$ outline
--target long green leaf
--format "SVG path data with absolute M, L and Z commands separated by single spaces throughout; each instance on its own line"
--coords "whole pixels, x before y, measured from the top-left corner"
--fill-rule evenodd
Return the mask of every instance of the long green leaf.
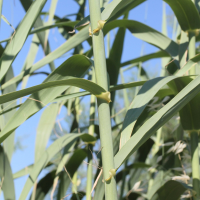
M 47 64 L 58 58 L 71 49 L 75 47 L 79 44 L 81 43 L 89 37 L 88 31 L 88 27 L 86 27 L 79 32 L 73 36 L 71 37 L 63 44 L 58 48 L 52 52 L 36 63 L 28 70 L 26 70 L 22 72 L 17 76 L 7 83 L 3 85 L 2 84 L 2 88 L 4 88 L 8 86 L 21 80 L 24 75 L 24 74 L 28 74 L 33 72 L 38 69 Z
M 61 87 L 56 87 L 52 88 L 44 89 L 31 95 L 21 107 L 17 111 L 5 126 L 0 135 L 0 143 L 4 140 L 19 126 L 30 117 L 41 109 L 53 100 L 69 87 L 65 86 L 59 86 Z M 85 73 L 89 68 L 91 64 L 90 60 L 85 57 L 85 56 L 80 55 L 76 55 L 71 57 L 67 60 L 59 67 L 55 70 L 45 79 L 44 84 L 49 84 L 47 83 L 52 81 L 59 80 L 64 80 L 68 78 L 68 76 L 79 77 L 83 76 Z
M 63 146 L 64 147 L 69 149 L 74 142 L 76 140 L 80 137 L 84 135 L 85 134 L 68 134 L 56 140 L 45 152 L 40 158 L 37 163 L 36 162 L 26 182 L 22 192 L 19 198 L 19 200 L 25 200 L 31 188 L 36 180 L 38 176 L 41 171 L 46 165 L 53 157 L 57 153 L 62 150 Z
M 3 145 L 6 153 L 10 162 L 11 162 L 12 155 L 14 151 L 14 145 L 15 133 L 13 132 L 7 140 L 5 140 Z M 8 70 L 3 80 L 5 82 L 13 78 L 14 77 L 14 73 L 12 67 L 12 65 Z M 4 114 L 5 125 L 15 113 L 16 111 L 16 109 L 12 109 L 11 111 Z M 3 95 L 11 92 L 16 91 L 16 85 L 14 84 L 6 88 L 2 92 Z M 8 103 L 3 104 L 3 109 L 10 109 L 14 106 L 16 106 L 16 100 L 14 100 Z
M 32 39 L 32 42 L 27 56 L 23 67 L 22 70 L 22 71 L 27 70 L 31 67 L 34 62 L 35 59 L 39 48 L 39 40 L 37 36 L 38 35 L 34 35 Z M 30 74 L 28 74 L 22 79 L 22 83 L 21 88 L 22 89 L 26 88 L 26 85 L 30 76 Z
M 52 24 L 54 17 L 54 15 L 55 13 L 58 0 L 52 0 L 51 3 L 51 5 L 49 11 L 49 17 L 47 22 L 47 26 L 48 25 Z M 49 31 L 49 29 L 45 32 L 44 47 L 45 48 L 46 48 L 49 34 L 50 29 Z
M 163 51 L 159 51 L 154 53 L 153 53 L 142 56 L 128 61 L 121 63 L 121 67 L 123 67 L 130 64 L 134 64 L 135 63 L 148 61 L 148 60 L 156 58 L 169 57 L 169 54 L 167 52 Z
M 159 48 L 162 50 L 166 51 L 171 57 L 176 59 L 177 60 L 179 48 L 178 44 L 173 41 L 169 38 L 161 33 L 150 27 L 137 21 L 131 20 L 115 20 L 105 24 L 105 25 L 103 30 L 105 35 L 111 30 L 117 27 L 123 27 L 128 29 L 134 36 Z M 178 65 L 177 61 L 176 64 Z
M 86 90 L 90 93 L 95 95 L 99 98 L 106 99 L 104 100 L 109 100 L 109 97 L 104 96 L 104 93 L 106 93 L 106 89 L 105 91 L 103 88 L 96 84 L 90 81 L 83 79 L 79 78 L 75 78 L 68 76 L 67 79 L 68 80 L 51 81 L 46 82 L 39 85 L 35 86 L 29 88 L 14 92 L 10 93 L 0 96 L 0 104 L 8 102 L 27 95 L 34 93 L 47 88 L 51 88 L 55 87 L 68 85 L 78 87 Z M 139 86 L 143 85 L 146 81 L 140 81 L 138 82 L 132 82 L 130 83 L 117 85 L 111 88 L 110 91 L 113 91 L 121 89 Z
M 116 85 L 118 80 L 119 74 L 119 72 L 121 60 L 123 50 L 125 34 L 126 30 L 125 28 L 119 28 L 119 29 L 115 37 L 115 39 L 113 43 L 112 47 L 110 51 L 109 58 L 113 63 L 114 61 L 114 65 L 108 65 L 107 63 L 107 70 L 109 74 L 110 82 L 111 85 Z M 112 92 L 111 95 L 111 99 L 112 101 L 110 107 L 112 109 L 114 103 L 115 97 L 115 92 Z M 128 18 L 128 14 L 129 13 L 125 14 L 124 19 L 126 19 Z
M 29 34 L 33 34 L 38 33 L 43 31 L 48 30 L 52 28 L 59 27 L 67 26 L 68 27 L 74 27 L 74 24 L 78 22 L 76 21 L 68 21 L 64 22 L 58 22 L 54 24 L 46 25 L 33 29 Z
M 29 71 L 26 71 L 21 73 L 17 76 L 8 84 L 4 84 L 4 88 L 8 86 L 10 84 L 15 83 L 21 80 L 23 76 L 23 74 L 30 73 L 31 73 L 45 65 L 49 63 L 63 55 L 65 53 L 72 49 L 84 41 L 89 38 L 89 28 L 88 26 L 84 28 L 76 34 L 70 38 L 63 44 L 61 46 L 33 65 Z M 143 2 L 145 0 L 134 0 L 132 9 L 133 8 Z M 104 13 L 102 13 L 102 18 L 105 18 L 107 15 L 107 11 Z M 20 0 L 24 2 L 24 3 L 28 2 L 27 0 Z M 129 5 L 125 8 L 129 9 Z M 120 3 L 123 4 L 124 1 Z M 118 14 L 115 16 L 118 17 Z M 122 14 L 124 13 L 120 13 L 120 15 Z M 109 9 L 108 12 L 110 12 Z M 131 0 L 127 0 L 129 1 Z M 113 2 L 115 2 L 114 0 Z M 42 26 L 41 24 L 40 26 Z
M 37 185 L 35 196 L 35 199 L 38 200 L 43 200 L 48 193 L 52 186 L 55 174 L 55 171 L 52 171 L 50 172 L 41 179 L 40 180 Z M 31 200 L 32 194 L 30 197 L 30 200 Z
M 30 173 L 33 167 L 33 163 L 32 165 L 30 165 L 26 167 L 25 168 L 20 170 L 13 174 L 13 179 L 19 178 L 26 175 Z
M 186 72 L 188 72 L 193 66 L 194 68 L 198 61 L 199 63 L 200 60 L 200 54 L 199 54 L 197 55 L 192 58 L 178 71 L 177 71 L 175 75 L 180 76 L 186 74 Z
M 200 106 L 199 101 L 200 103 L 200 94 L 199 94 L 194 98 L 186 105 L 179 111 L 180 119 L 182 126 L 184 130 L 199 130 L 200 128 L 199 119 L 200 121 L 200 111 L 199 113 Z M 174 92 L 176 94 L 179 92 L 194 79 L 190 78 L 192 77 L 186 77 L 183 79 L 178 79 L 169 84 L 170 87 Z
M 186 184 L 179 182 L 171 180 L 170 180 L 166 182 L 163 186 L 159 188 L 151 199 L 152 200 L 168 200 L 168 199 L 172 200 L 176 200 L 180 198 L 181 194 L 183 194 L 188 188 Z
M 2 146 L 0 144 L 0 175 L 2 187 L 2 189 L 4 193 L 4 199 L 15 200 L 15 193 L 13 177 L 11 167 L 7 156 L 4 151 Z
M 42 9 L 46 2 L 46 0 L 38 0 L 34 1 L 27 13 L 18 27 L 15 34 L 10 42 L 7 46 L 0 60 L 1 69 L 0 74 L 0 80 L 1 82 L 3 77 L 4 77 L 15 58 L 21 49 L 24 43 L 25 42 L 29 32 Z
M 47 44 L 45 49 L 44 37 L 45 39 L 45 34 L 44 32 L 40 32 L 38 33 L 37 34 L 38 38 L 41 44 L 44 51 L 45 55 L 49 55 L 47 54 L 51 53 L 51 49 L 50 48 L 49 43 L 47 40 Z M 26 12 L 29 10 L 31 5 L 33 1 L 31 0 L 20 0 L 20 1 Z M 35 22 L 34 24 L 34 28 L 42 27 L 43 25 L 43 23 L 40 17 L 38 17 Z M 53 61 L 49 63 L 49 65 L 52 72 L 55 68 L 54 62 Z
M 0 104 L 8 102 L 24 96 L 40 91 L 44 89 L 49 88 L 61 86 L 73 86 L 81 88 L 88 91 L 93 94 L 100 98 L 107 100 L 110 98 L 105 96 L 102 94 L 108 92 L 105 90 L 100 86 L 95 83 L 92 82 L 81 78 L 74 78 L 69 76 L 65 78 L 68 80 L 51 81 L 43 83 L 39 85 L 28 88 L 18 91 L 7 94 L 0 96 Z
M 182 30 L 185 31 L 199 29 L 200 27 L 200 17 L 197 9 L 196 8 L 194 3 L 190 0 L 163 0 L 170 6 L 174 12 L 177 18 Z
M 86 157 L 87 155 L 87 151 L 83 149 L 76 149 L 73 154 L 65 166 L 69 174 L 69 176 L 64 170 L 59 176 L 60 180 L 60 181 L 58 189 L 57 198 L 57 200 L 59 200 L 63 198 L 66 194 L 68 188 L 71 182 L 71 181 L 69 177 L 70 174 L 70 177 L 73 177 L 74 174 L 77 170 L 80 165 Z
M 58 96 L 49 103 L 64 101 L 65 101 L 72 98 L 80 97 L 88 95 L 92 94 L 91 93 L 87 91 L 85 91 L 81 92 L 75 93 L 63 95 Z M 110 86 L 110 90 L 108 91 L 112 91 L 119 90 L 129 88 L 140 86 L 141 86 L 147 81 L 140 81 L 136 82 L 132 82 L 124 84 L 114 85 L 116 86 Z M 175 94 L 169 89 L 166 91 L 162 90 L 159 92 L 158 93 L 159 95 L 157 96 L 162 96 L 159 98 L 161 98 L 168 95 Z M 21 106 L 23 105 L 21 104 L 19 104 L 19 105 L 11 107 L 8 109 L 6 109 L 1 112 L 0 111 L 0 115 L 4 114 L 8 112 Z
M 57 167 L 56 172 L 53 183 L 53 188 L 51 192 L 51 197 L 52 199 L 57 185 L 58 183 L 60 172 L 61 174 L 63 170 L 63 166 L 65 166 L 67 162 L 68 161 L 71 154 L 70 153 L 71 150 L 73 150 L 75 143 L 70 147 L 69 151 L 67 147 L 66 149 L 64 148 L 63 152 L 63 156 Z
M 4 145 L 4 150 L 6 153 L 10 162 L 11 162 L 12 155 L 14 150 L 14 141 L 15 135 L 13 132 L 12 136 L 11 136 L 4 142 L 3 147 Z M 11 112 L 7 112 L 3 115 L 5 116 L 1 116 L 1 121 L 2 121 L 1 125 L 1 129 L 3 129 L 3 128 L 8 121 L 12 116 L 15 113 L 16 109 L 13 109 L 9 111 Z M 4 79 L 3 78 L 3 82 L 6 82 L 14 77 L 14 75 L 13 71 L 12 66 L 11 66 L 8 71 Z M 2 90 L 2 94 L 4 94 L 15 91 L 16 89 L 16 85 L 14 84 L 8 87 L 4 90 Z M 10 109 L 14 106 L 16 106 L 16 101 L 11 101 L 13 102 L 3 104 L 2 107 L 4 111 L 4 109 L 8 110 Z M 4 49 L 0 44 L 0 57 L 3 53 Z
M 46 108 L 42 114 L 41 118 L 40 119 L 39 124 L 37 128 L 37 132 L 35 146 L 35 163 L 38 160 L 45 150 L 46 146 L 50 136 L 55 123 L 56 118 L 58 113 L 59 108 L 59 104 L 55 103 L 54 103 L 52 104 L 51 104 Z
M 178 77 L 172 76 L 168 76 L 170 77 L 160 77 L 147 81 L 143 86 L 136 97 L 135 97 L 128 110 L 125 117 L 122 130 L 120 144 L 120 148 L 122 148 L 130 138 L 131 137 L 133 128 L 136 122 L 136 121 L 146 107 L 149 102 L 161 88 L 169 82 L 177 78 Z
M 120 150 L 116 155 L 114 160 L 115 162 L 115 168 L 119 168 L 122 163 L 135 151 L 152 135 L 175 114 L 183 107 L 200 92 L 200 76 L 199 76 L 194 80 L 192 81 L 182 90 L 167 104 L 162 108 L 155 114 L 143 125 L 141 127 L 127 142 Z

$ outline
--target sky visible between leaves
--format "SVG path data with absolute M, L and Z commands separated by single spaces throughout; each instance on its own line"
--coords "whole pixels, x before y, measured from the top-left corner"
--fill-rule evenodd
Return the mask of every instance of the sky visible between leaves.
M 16 130 L 16 142 L 20 141 L 23 149 L 17 149 L 13 155 L 11 165 L 13 173 L 33 163 L 34 161 L 34 153 L 35 137 L 38 123 L 43 110 L 42 110 L 29 119 Z M 159 0 L 149 0 L 134 9 L 129 13 L 129 19 L 136 20 L 146 24 L 159 31 L 161 31 L 162 17 L 162 5 L 163 1 Z M 122 62 L 141 56 L 141 48 L 143 44 L 143 55 L 157 51 L 158 49 L 134 37 L 126 30 L 126 34 L 122 59 Z M 2 13 L 15 28 L 16 28 L 19 23 L 24 16 L 25 12 L 19 0 L 3 0 L 3 6 Z M 76 13 L 79 7 L 77 3 L 73 0 L 58 0 L 56 11 L 56 15 L 60 17 L 71 14 Z M 33 36 L 31 34 L 27 39 L 21 51 L 18 55 L 13 64 L 14 72 L 16 76 L 20 71 L 23 66 L 26 57 L 29 50 L 30 44 Z M 50 30 L 49 39 L 51 50 L 53 51 L 66 41 L 64 39 L 56 28 Z M 154 59 L 154 60 L 147 62 L 143 65 L 147 71 L 152 76 L 158 76 L 160 71 L 161 63 L 160 59 Z M 0 31 L 0 40 L 8 38 L 13 30 L 2 19 Z M 27 178 L 27 176 L 15 180 L 16 199 L 18 199 Z M 37 84 L 40 84 L 46 77 L 44 74 L 30 77 L 27 87 L 30 87 Z M 69 57 L 71 56 L 73 51 L 71 51 L 54 61 L 56 66 L 57 67 Z M 44 54 L 40 46 L 40 49 L 37 55 L 35 62 L 43 58 Z M 63 109 L 57 119 L 63 119 L 67 114 L 66 109 Z M 43 10 L 44 12 L 49 10 L 51 1 L 48 0 Z M 50 72 L 48 65 L 38 71 L 46 71 Z M 166 6 L 167 10 L 167 14 L 172 14 L 172 12 L 168 6 Z M 87 15 L 89 12 L 88 1 L 85 10 Z M 85 41 L 84 44 L 85 50 L 88 50 L 89 47 Z M 130 71 L 124 74 L 126 77 L 130 77 Z M 114 38 L 113 32 L 111 35 L 111 43 Z M 169 28 L 168 33 L 171 37 L 171 29 Z M 65 122 L 64 127 L 69 130 Z M 1 195 L 0 200 L 3 200 L 3 195 Z M 72 21 L 76 19 L 71 16 Z M 40 177 L 44 175 L 44 171 L 40 176 Z M 85 101 L 89 100 L 88 96 Z M 5 42 L 1 45 L 5 46 Z M 21 85 L 17 88 L 20 89 Z

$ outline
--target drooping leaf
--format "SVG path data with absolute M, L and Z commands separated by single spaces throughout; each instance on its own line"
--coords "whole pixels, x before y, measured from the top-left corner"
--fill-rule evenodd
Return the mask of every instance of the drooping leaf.
M 65 86 L 60 86 L 62 87 L 51 88 L 45 89 L 35 93 L 30 96 L 22 106 L 17 111 L 5 126 L 0 135 L 0 140 L 1 142 L 7 138 L 14 130 L 30 117 L 41 109 L 62 93 L 64 91 L 69 87 Z M 63 80 L 67 79 L 68 76 L 80 77 L 84 75 L 86 71 L 90 67 L 91 63 L 85 56 L 80 55 L 76 55 L 71 57 L 67 60 L 59 67 L 55 70 L 45 79 L 44 84 L 49 84 L 47 83 L 56 80 Z
M 24 73 L 31 73 L 45 65 L 49 63 L 63 55 L 65 53 L 72 49 L 84 41 L 89 38 L 89 28 L 88 26 L 84 28 L 76 34 L 70 38 L 63 44 L 58 48 L 36 63 L 34 64 L 28 72 L 26 71 L 21 73 L 13 79 L 10 83 L 15 83 L 21 80 L 23 76 Z M 145 0 L 136 0 L 133 2 L 129 0 L 127 1 L 132 3 L 130 4 L 134 6 L 129 7 L 129 4 L 126 4 L 127 7 L 126 8 L 128 12 L 129 8 L 133 8 L 143 2 Z M 27 0 L 21 0 L 21 2 L 23 1 L 23 4 L 30 4 L 30 0 L 29 1 Z M 106 11 L 105 13 L 102 13 L 102 18 L 105 18 L 107 15 Z M 113 17 L 119 17 L 118 14 L 119 13 L 119 15 L 124 14 L 122 13 L 118 12 L 116 16 Z M 124 4 L 124 0 L 123 3 L 122 1 L 120 5 L 122 5 Z M 3 86 L 6 87 L 6 85 Z M 113 2 L 115 2 L 114 0 Z M 42 26 L 41 24 L 40 26 Z M 27 8 L 27 5 L 26 6 Z
M 172 9 L 177 18 L 178 21 L 180 25 L 182 30 L 185 31 L 199 29 L 200 27 L 200 17 L 198 12 L 196 8 L 194 3 L 190 0 L 164 0 Z
M 80 92 L 71 94 L 61 95 L 57 96 L 56 98 L 49 102 L 51 103 L 56 102 L 65 101 L 69 99 L 83 96 L 90 95 L 90 92 L 86 91 L 82 92 Z M 121 90 L 122 89 L 130 88 L 138 86 L 142 86 L 146 81 L 140 81 L 136 82 L 132 82 L 124 84 L 120 84 L 115 86 L 110 86 L 110 90 L 109 91 Z M 11 107 L 10 109 L 6 109 L 1 112 L 0 111 L 0 115 L 4 114 L 14 109 L 18 108 L 23 105 L 21 104 L 19 104 L 19 105 Z M 161 90 L 162 91 L 159 91 L 158 95 L 164 95 L 167 91 L 167 94 L 174 94 L 173 91 L 169 90 L 165 91 Z
M 73 86 L 81 88 L 88 91 L 93 94 L 99 98 L 103 99 L 109 102 L 110 98 L 108 94 L 107 96 L 107 91 L 97 84 L 92 82 L 85 79 L 79 78 L 74 78 L 69 76 L 65 78 L 68 80 L 50 81 L 46 82 L 38 85 L 18 91 L 7 94 L 0 96 L 0 104 L 8 102 L 27 95 L 38 92 L 42 90 L 47 88 L 51 88 L 61 86 Z
M 126 28 L 136 37 L 157 47 L 167 52 L 170 56 L 176 60 L 177 60 L 178 56 L 178 51 L 179 47 L 177 43 L 176 43 L 166 36 L 152 28 L 146 25 L 136 21 L 130 20 L 115 20 L 105 24 L 105 25 L 103 30 L 105 35 L 111 30 L 117 27 L 122 27 Z M 176 61 L 177 66 L 178 65 L 178 61 Z

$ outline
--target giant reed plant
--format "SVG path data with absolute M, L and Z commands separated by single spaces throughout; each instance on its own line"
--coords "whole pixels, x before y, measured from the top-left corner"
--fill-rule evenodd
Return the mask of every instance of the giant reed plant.
M 200 92 L 200 78 L 197 64 L 200 60 L 200 56 L 197 52 L 196 43 L 199 39 L 200 21 L 198 2 L 193 2 L 189 0 L 163 0 L 164 4 L 168 4 L 174 12 L 174 40 L 170 39 L 167 34 L 165 6 L 163 12 L 163 28 L 162 33 L 142 23 L 128 18 L 128 12 L 146 1 L 144 0 L 115 0 L 111 1 L 89 0 L 89 16 L 85 17 L 85 10 L 86 0 L 78 1 L 79 9 L 75 15 L 77 21 L 71 21 L 68 15 L 62 18 L 57 16 L 55 10 L 58 1 L 52 0 L 49 12 L 41 12 L 47 0 L 20 0 L 26 14 L 11 37 L 1 42 L 7 42 L 4 48 L 0 46 L 0 81 L 1 85 L 0 108 L 0 191 L 3 191 L 4 199 L 16 199 L 15 192 L 14 179 L 29 175 L 21 193 L 19 199 L 24 200 L 28 198 L 41 200 L 46 198 L 57 199 L 82 199 L 85 195 L 87 200 L 146 199 L 152 200 L 167 199 L 199 199 L 200 191 L 198 135 L 199 130 L 200 106 L 199 100 Z M 10 165 L 14 148 L 14 134 L 16 129 L 44 107 L 37 129 L 35 147 L 35 163 L 13 174 Z M 124 48 L 125 33 L 126 29 L 135 37 L 158 48 L 159 51 L 123 62 L 121 60 Z M 34 34 L 30 50 L 20 73 L 14 77 L 12 64 L 23 46 L 27 38 L 30 34 Z M 150 71 L 144 69 L 142 63 L 155 58 L 162 58 L 162 71 L 160 77 L 149 79 Z M 57 26 L 59 31 L 66 41 L 59 47 L 51 52 L 49 44 L 49 30 Z M 54 125 L 58 113 L 62 107 L 67 108 L 68 113 L 71 117 L 71 122 L 66 122 L 70 133 Z M 27 80 L 39 74 L 44 74 L 48 76 L 41 84 L 26 88 Z M 91 94 L 90 109 L 84 113 L 84 120 L 79 115 L 82 104 L 82 99 Z M 128 83 L 124 83 L 124 72 L 138 67 L 136 80 L 132 80 Z M 59 66 L 55 67 L 54 60 L 73 49 L 73 54 Z M 33 64 L 39 43 L 42 47 L 46 57 Z M 49 63 L 51 72 L 35 72 Z M 115 28 L 115 38 L 111 46 L 109 37 Z M 16 99 L 30 95 L 26 101 L 19 104 Z M 107 34 L 107 58 L 105 54 L 104 39 Z M 86 40 L 91 48 L 85 52 L 84 45 Z M 118 113 L 116 104 L 123 105 L 123 109 Z M 48 171 L 42 178 L 38 178 L 42 170 Z M 6 1 L 0 0 L 0 13 L 2 13 L 2 6 Z M 48 16 L 48 22 L 44 23 L 42 15 Z M 78 185 L 80 177 L 83 181 L 86 176 L 88 180 Z M 21 90 L 16 90 L 19 83 L 23 83 Z M 116 91 L 123 89 L 123 96 Z M 97 101 L 98 114 L 94 107 Z M 117 81 L 121 76 L 121 84 Z M 99 123 L 95 123 L 97 115 Z M 56 134 L 56 138 L 52 133 L 52 129 Z M 32 196 L 28 197 L 32 188 Z M 47 146 L 50 140 L 52 145 Z M 89 119 L 89 123 L 84 121 Z

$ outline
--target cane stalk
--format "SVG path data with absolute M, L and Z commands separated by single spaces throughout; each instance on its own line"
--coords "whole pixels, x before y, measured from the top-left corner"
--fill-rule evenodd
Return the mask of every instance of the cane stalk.
M 92 181 L 92 156 L 93 146 L 94 145 L 90 144 L 88 146 L 88 163 L 87 174 L 87 178 L 86 195 L 86 200 L 91 200 Z M 95 96 L 93 95 L 91 95 L 90 104 L 90 116 L 89 129 L 88 131 L 90 135 L 94 136 L 95 124 L 94 126 L 95 116 Z M 95 76 L 95 72 L 93 67 L 92 74 L 92 81 L 95 82 L 96 82 Z
M 194 200 L 196 200 L 200 199 L 200 181 L 199 164 L 199 159 L 198 142 L 198 131 L 196 130 L 191 130 L 190 133 L 191 154 L 191 156 L 192 172 L 193 184 L 193 188 L 196 193 L 195 197 L 194 195 Z M 195 32 L 191 31 L 193 32 L 189 32 L 189 59 L 193 58 L 195 55 L 195 49 L 196 51 L 195 42 L 196 44 Z M 189 72 L 190 75 L 195 75 L 196 73 L 196 67 L 194 66 Z M 195 2 L 195 0 L 191 0 L 193 1 L 194 4 Z
M 98 108 L 99 122 L 100 133 L 100 137 L 102 152 L 103 174 L 104 178 L 105 190 L 105 200 L 117 200 L 117 195 L 116 182 L 114 176 L 114 164 L 113 145 L 111 128 L 111 124 L 109 104 L 103 100 L 97 99 Z M 95 70 L 97 84 L 98 84 L 105 89 L 108 90 L 108 85 L 106 65 L 105 51 L 104 42 L 104 38 L 103 33 L 99 25 L 102 21 L 101 22 L 100 4 L 100 0 L 89 0 L 89 5 L 91 25 L 92 39 Z

